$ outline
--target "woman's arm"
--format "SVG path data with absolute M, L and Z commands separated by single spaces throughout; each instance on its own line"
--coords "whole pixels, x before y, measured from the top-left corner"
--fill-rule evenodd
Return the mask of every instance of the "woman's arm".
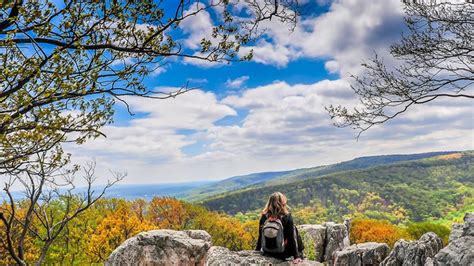
M 263 225 L 266 219 L 266 216 L 264 215 L 262 215 L 259 222 L 258 241 L 257 239 L 256 249 L 254 250 L 260 251 L 261 249 L 261 233 Z
M 300 257 L 299 256 L 299 255 L 297 246 L 293 219 L 290 213 L 287 218 L 287 223 L 284 229 L 285 233 L 285 237 L 287 241 L 287 247 L 286 245 L 287 252 L 291 257 L 292 255 L 295 259 Z

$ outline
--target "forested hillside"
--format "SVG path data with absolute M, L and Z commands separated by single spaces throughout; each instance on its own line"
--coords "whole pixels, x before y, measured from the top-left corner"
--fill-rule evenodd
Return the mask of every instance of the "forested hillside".
M 254 173 L 247 175 L 231 177 L 218 182 L 198 187 L 187 191 L 184 196 L 180 195 L 177 196 L 192 201 L 205 199 L 223 193 L 256 186 L 264 186 L 282 184 L 330 174 L 342 171 L 362 169 L 379 165 L 383 165 L 405 161 L 411 161 L 441 155 L 449 154 L 453 152 L 429 152 L 431 153 L 392 155 L 366 156 L 343 162 L 334 164 L 294 170 L 275 172 L 270 172 Z
M 281 191 L 287 195 L 294 212 L 311 216 L 316 220 L 339 220 L 346 215 L 358 213 L 370 218 L 387 219 L 393 222 L 414 221 L 420 221 L 432 218 L 439 218 L 448 213 L 472 204 L 474 195 L 474 152 L 470 151 L 442 155 L 413 161 L 371 167 L 366 169 L 343 171 L 322 176 L 309 177 L 305 180 L 285 184 L 257 187 L 220 195 L 201 202 L 212 210 L 222 211 L 231 214 L 254 212 L 262 208 L 268 196 L 275 191 Z

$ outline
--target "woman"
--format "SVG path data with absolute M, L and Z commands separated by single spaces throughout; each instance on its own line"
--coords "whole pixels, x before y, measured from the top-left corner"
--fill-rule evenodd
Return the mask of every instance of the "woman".
M 256 250 L 265 252 L 264 253 L 276 258 L 285 259 L 293 257 L 293 263 L 298 263 L 302 261 L 302 251 L 303 247 L 298 247 L 298 234 L 291 215 L 288 209 L 286 196 L 279 192 L 275 192 L 270 196 L 266 205 L 262 212 L 259 224 L 259 235 Z

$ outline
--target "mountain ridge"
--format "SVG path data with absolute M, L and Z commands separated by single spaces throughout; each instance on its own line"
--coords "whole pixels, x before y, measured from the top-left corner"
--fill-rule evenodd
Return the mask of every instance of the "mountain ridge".
M 320 206 L 333 211 L 332 215 L 339 218 L 349 213 L 355 208 L 360 208 L 362 203 L 372 196 L 377 200 L 372 204 L 379 204 L 378 208 L 364 207 L 375 213 L 401 211 L 412 217 L 417 221 L 432 217 L 441 217 L 445 211 L 456 206 L 462 205 L 463 200 L 468 199 L 474 195 L 474 151 L 463 151 L 428 157 L 422 159 L 375 166 L 362 169 L 347 170 L 288 183 L 265 186 L 256 186 L 217 195 L 201 201 L 203 205 L 214 211 L 221 211 L 231 214 L 253 211 L 260 208 L 264 205 L 267 196 L 274 191 L 280 191 L 288 195 L 291 206 Z M 449 154 L 462 154 L 462 156 L 452 156 L 449 160 Z
M 251 188 L 255 186 L 268 186 L 289 183 L 305 179 L 309 176 L 313 177 L 316 175 L 320 176 L 344 170 L 362 169 L 376 165 L 384 165 L 401 161 L 409 161 L 436 156 L 455 153 L 460 151 L 440 151 L 436 152 L 432 152 L 409 154 L 399 154 L 377 155 L 357 157 L 351 160 L 331 164 L 285 171 L 252 173 L 250 174 L 231 177 L 218 181 L 207 186 L 199 187 L 189 190 L 183 198 L 191 201 L 198 201 L 231 191 Z M 275 174 L 270 178 L 258 178 L 264 176 L 271 173 Z M 240 185 L 235 183 L 236 180 L 240 181 Z M 241 182 L 246 180 L 250 180 L 250 182 Z

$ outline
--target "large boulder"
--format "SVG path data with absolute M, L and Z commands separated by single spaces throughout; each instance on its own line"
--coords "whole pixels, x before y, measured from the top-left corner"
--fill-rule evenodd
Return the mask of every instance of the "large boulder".
M 435 256 L 435 260 L 434 265 L 474 265 L 474 213 L 467 213 L 464 218 L 464 223 L 462 227 L 462 231 L 460 230 L 460 226 L 454 226 L 454 227 L 449 238 L 451 242 L 444 248 Z
M 400 240 L 396 242 L 392 251 L 389 255 L 381 264 L 383 266 L 423 266 L 428 261 L 434 257 L 443 246 L 442 240 L 435 234 L 430 232 L 421 236 L 420 240 L 414 241 L 410 241 Z
M 210 235 L 207 232 L 200 230 L 176 231 L 172 230 L 154 230 L 141 233 L 127 240 L 114 250 L 107 260 L 105 265 L 204 265 L 207 253 L 212 244 Z
M 224 247 L 214 246 L 209 249 L 207 258 L 206 265 L 265 265 L 286 266 L 295 265 L 290 261 L 286 261 L 274 258 L 268 256 L 264 256 L 258 251 L 252 251 L 248 250 L 242 251 L 231 251 Z M 306 266 L 314 265 L 319 266 L 324 264 L 314 261 L 304 260 L 301 265 L 308 265 Z
M 326 227 L 322 225 L 300 225 L 298 227 L 304 243 L 305 245 L 305 252 L 307 256 L 311 256 L 315 260 L 321 262 L 323 261 L 323 257 L 324 253 L 326 237 Z
M 326 236 L 323 261 L 331 265 L 334 261 L 336 252 L 342 250 L 350 245 L 349 232 L 348 228 L 346 224 L 336 224 L 332 222 L 328 222 L 323 225 L 326 227 Z
M 389 253 L 389 248 L 387 244 L 383 243 L 367 242 L 369 243 L 355 244 L 347 247 L 340 251 L 336 252 L 334 263 L 336 265 L 349 265 L 353 266 L 374 265 L 378 265 L 386 258 Z

